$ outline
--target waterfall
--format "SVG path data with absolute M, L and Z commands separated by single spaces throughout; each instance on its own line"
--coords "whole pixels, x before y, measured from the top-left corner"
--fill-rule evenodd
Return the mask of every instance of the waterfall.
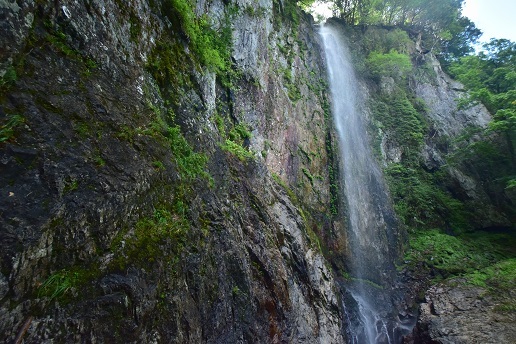
M 398 243 L 396 220 L 381 170 L 372 153 L 364 122 L 365 107 L 359 84 L 356 78 L 347 46 L 337 30 L 326 25 L 320 31 L 323 41 L 331 89 L 333 118 L 339 138 L 342 178 L 344 189 L 344 201 L 347 206 L 347 243 L 348 259 L 347 266 L 351 277 L 346 287 L 352 297 L 348 303 L 354 303 L 354 307 L 345 307 L 348 318 L 349 338 L 350 343 L 399 343 L 401 327 L 392 301 L 394 296 L 392 291 L 396 278 L 395 260 L 398 254 L 397 249 Z

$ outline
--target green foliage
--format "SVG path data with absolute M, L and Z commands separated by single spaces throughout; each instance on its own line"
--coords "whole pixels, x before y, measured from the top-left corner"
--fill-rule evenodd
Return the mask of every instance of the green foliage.
M 229 133 L 229 139 L 236 142 L 241 142 L 244 140 L 249 139 L 253 136 L 252 135 L 247 126 L 243 123 L 238 123 Z
M 424 28 L 442 29 L 447 27 L 459 17 L 460 11 L 460 1 L 450 0 L 435 0 L 431 2 L 420 0 L 369 0 L 365 1 L 361 0 L 350 0 L 348 1 L 333 1 L 335 5 L 335 9 L 345 21 L 352 25 L 359 24 L 409 25 Z
M 8 115 L 6 119 L 5 124 L 1 124 L 0 127 L 0 143 L 3 142 L 7 141 L 14 137 L 15 132 L 16 128 L 23 124 L 25 120 L 22 116 L 18 115 Z
M 52 299 L 60 297 L 64 295 L 77 285 L 79 278 L 79 273 L 66 270 L 62 270 L 49 276 L 42 284 L 39 288 L 38 293 L 38 297 L 46 296 Z
M 7 88 L 7 87 L 12 85 L 13 84 L 17 81 L 18 77 L 16 70 L 13 66 L 10 66 L 0 78 L 0 89 Z
M 241 161 L 243 162 L 249 159 L 253 159 L 255 154 L 248 149 L 244 147 L 245 142 L 250 139 L 252 135 L 247 126 L 243 123 L 239 123 L 231 129 L 227 136 L 228 136 L 224 143 L 220 145 L 222 149 L 229 152 L 235 156 Z M 223 119 L 221 125 L 223 128 Z M 227 137 L 224 133 L 223 137 Z M 219 121 L 222 119 L 220 117 Z M 224 127 L 223 129 L 225 134 Z
M 407 27 L 413 32 L 422 33 L 424 45 L 435 52 L 443 51 L 442 57 L 448 60 L 466 55 L 473 50 L 471 46 L 477 41 L 481 33 L 469 19 L 461 16 L 461 1 L 451 0 L 435 0 L 431 1 L 417 0 L 336 0 L 327 2 L 333 3 L 334 11 L 339 17 L 351 25 L 373 26 L 373 25 L 390 27 L 394 26 Z M 373 48 L 368 51 L 377 50 Z
M 487 54 L 483 51 L 475 55 L 464 57 L 450 65 L 449 70 L 452 76 L 464 84 L 470 91 L 472 100 L 480 101 L 493 113 L 503 109 L 509 109 L 516 110 L 516 43 L 503 39 L 497 40 L 493 38 L 490 42 L 484 45 Z
M 204 16 L 199 18 L 195 16 L 193 3 L 188 0 L 168 0 L 163 3 L 163 10 L 174 26 L 179 27 L 188 38 L 191 49 L 199 59 L 201 63 L 213 71 L 218 72 L 226 70 L 229 65 L 230 57 L 231 33 L 228 22 L 218 30 L 220 31 L 215 31 L 209 21 L 208 17 Z
M 278 31 L 280 30 L 286 19 L 286 23 L 291 23 L 292 28 L 296 29 L 299 25 L 300 17 L 300 9 L 297 4 L 299 2 L 296 0 L 283 0 L 285 1 L 277 0 L 273 0 L 273 4 L 274 18 L 273 16 L 274 24 L 274 28 Z
M 238 158 L 239 160 L 244 162 L 248 159 L 252 159 L 254 158 L 254 154 L 239 144 L 231 140 L 227 139 L 226 139 L 225 143 L 220 146 L 222 149 L 229 152 Z
M 361 39 L 360 43 L 364 50 L 368 52 L 387 53 L 394 51 L 403 54 L 409 54 L 414 44 L 413 40 L 408 35 L 406 31 L 398 28 L 392 29 L 388 29 L 376 27 L 370 27 L 366 32 L 360 33 Z
M 486 232 L 478 232 L 456 236 L 451 236 L 434 229 L 434 230 L 419 231 L 410 237 L 410 248 L 405 258 L 412 264 L 422 263 L 438 272 L 441 276 L 446 278 L 460 276 L 465 277 L 469 283 L 499 291 L 502 290 L 509 291 L 513 288 L 516 276 L 516 263 L 514 247 L 516 242 L 516 238 L 507 234 L 494 234 Z
M 164 170 L 165 168 L 164 164 L 163 163 L 163 162 L 157 160 L 152 162 L 152 166 L 159 170 Z
M 401 54 L 393 50 L 388 53 L 372 52 L 367 59 L 366 65 L 371 75 L 376 78 L 385 77 L 392 77 L 396 79 L 403 79 L 412 70 L 412 64 L 409 56 L 405 54 Z
M 305 176 L 309 179 L 311 185 L 312 184 L 313 184 L 314 177 L 310 172 L 308 169 L 304 168 L 302 168 L 302 171 Z
M 452 197 L 438 186 L 443 183 L 438 180 L 439 175 L 434 175 L 417 168 L 407 167 L 401 164 L 392 164 L 385 169 L 387 179 L 394 202 L 396 212 L 402 221 L 411 228 L 428 228 L 434 226 L 445 226 L 457 232 L 467 229 L 468 225 L 468 214 L 462 203 Z
M 382 129 L 388 132 L 390 136 L 397 144 L 403 148 L 403 158 L 407 161 L 411 161 L 415 160 L 419 153 L 420 148 L 423 143 L 423 139 L 427 126 L 423 118 L 403 91 L 400 91 L 391 95 L 378 98 L 373 104 L 373 115 L 376 120 L 381 123 Z M 419 108 L 425 108 L 417 99 L 416 103 Z
M 492 122 L 489 123 L 489 129 L 493 131 L 502 132 L 516 132 L 516 109 L 502 109 L 497 111 L 494 117 Z
M 211 180 L 211 177 L 205 169 L 208 159 L 205 154 L 194 152 L 192 148 L 181 133 L 180 127 L 176 125 L 177 126 L 168 126 L 165 136 L 168 139 L 175 163 L 181 178 L 186 181 L 190 182 L 199 177 L 203 178 L 207 180 Z

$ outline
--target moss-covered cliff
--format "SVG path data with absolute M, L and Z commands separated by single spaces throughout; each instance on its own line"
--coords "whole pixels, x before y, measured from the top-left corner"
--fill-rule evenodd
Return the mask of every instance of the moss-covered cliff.
M 290 2 L 206 1 L 106 1 L 2 1 L 2 27 L 0 116 L 2 122 L 0 204 L 1 228 L 0 323 L 2 340 L 18 342 L 221 342 L 343 342 L 341 319 L 333 278 L 321 253 L 320 234 L 330 232 L 332 210 L 336 211 L 329 169 L 333 147 L 323 60 L 312 20 Z

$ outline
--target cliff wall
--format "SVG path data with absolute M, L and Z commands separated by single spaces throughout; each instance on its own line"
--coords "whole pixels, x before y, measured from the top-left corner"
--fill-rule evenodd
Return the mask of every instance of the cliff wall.
M 316 233 L 331 232 L 331 198 L 329 165 L 332 142 L 325 86 L 325 69 L 319 41 L 310 18 L 285 1 L 197 1 L 192 9 L 187 1 L 0 1 L 2 81 L 0 115 L 7 132 L 0 145 L 1 216 L 0 334 L 8 342 L 216 342 L 343 342 L 341 316 L 332 273 L 323 257 Z

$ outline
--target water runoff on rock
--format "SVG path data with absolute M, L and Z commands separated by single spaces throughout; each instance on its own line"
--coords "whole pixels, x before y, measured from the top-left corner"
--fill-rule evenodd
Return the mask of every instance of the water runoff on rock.
M 350 343 L 400 343 L 402 335 L 408 332 L 401 323 L 393 306 L 394 294 L 392 290 L 396 279 L 396 273 L 394 262 L 398 253 L 398 243 L 396 222 L 381 170 L 373 157 L 364 123 L 364 102 L 361 98 L 360 86 L 356 79 L 347 46 L 338 29 L 325 25 L 320 30 L 323 41 L 330 83 L 333 116 L 339 139 L 340 151 L 342 164 L 341 168 L 344 188 L 344 201 L 347 205 L 348 268 L 350 277 L 346 285 L 349 294 L 343 299 L 349 331 L 348 335 Z

